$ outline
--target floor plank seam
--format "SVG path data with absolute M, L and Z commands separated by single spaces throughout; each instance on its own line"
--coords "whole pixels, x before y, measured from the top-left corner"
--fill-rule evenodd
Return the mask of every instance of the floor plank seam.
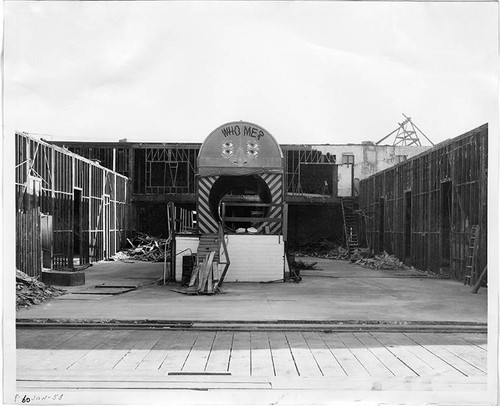
M 314 360 L 322 376 L 324 377 L 325 375 L 322 370 L 313 352 L 310 347 L 309 343 L 303 333 L 304 332 L 300 332 L 308 348 L 310 353 Z
M 277 376 L 276 370 L 275 363 L 272 350 L 269 334 L 268 332 L 266 335 L 270 353 L 271 361 L 273 368 L 273 375 L 276 376 Z
M 404 333 L 403 333 L 407 338 L 419 345 L 424 349 L 426 350 L 434 356 L 441 360 L 441 361 L 445 363 L 466 377 L 468 377 L 468 375 L 447 361 L 443 358 L 433 352 L 424 344 L 422 344 L 417 341 L 411 337 Z
M 325 344 L 326 347 L 329 351 L 333 357 L 344 373 L 346 377 L 348 376 L 347 372 L 332 350 L 321 334 L 320 333 L 320 338 L 322 339 Z
M 485 374 L 487 373 L 487 371 L 480 368 L 463 357 L 463 355 L 459 354 L 444 347 L 442 348 L 444 348 L 449 352 L 455 355 L 463 361 L 468 364 L 475 369 Z
M 253 376 L 253 364 L 252 339 L 252 335 L 253 334 L 249 333 L 249 349 L 250 357 L 249 362 L 250 372 L 250 376 Z
M 81 357 L 76 360 L 70 365 L 66 368 L 64 369 L 69 369 L 75 364 L 79 361 L 80 361 L 88 354 L 92 351 L 94 350 L 111 336 L 110 332 L 106 332 L 106 333 L 102 340 L 100 341 L 93 347 L 87 352 L 81 356 Z
M 228 359 L 226 371 L 230 371 L 230 367 L 231 363 L 232 354 L 234 342 L 234 331 L 231 336 L 231 342 L 230 346 Z
M 186 364 L 197 341 L 201 334 L 198 332 L 196 335 L 195 339 L 193 340 L 193 344 L 192 344 L 186 357 L 180 369 L 180 371 L 183 371 Z
M 294 363 L 295 368 L 299 377 L 301 376 L 300 373 L 298 366 L 293 353 L 292 348 L 291 346 L 287 335 L 285 331 L 284 333 L 283 333 L 287 343 L 289 351 L 290 351 L 291 356 Z
M 344 346 L 344 348 L 348 350 L 354 357 L 363 368 L 368 374 L 370 377 L 371 375 L 371 373 L 359 359 L 356 355 L 352 350 L 352 349 L 347 346 L 340 336 L 341 335 L 337 335 L 340 341 Z
M 147 357 L 158 343 L 164 334 L 163 334 L 161 335 L 160 335 L 153 345 L 146 354 L 142 357 L 140 361 L 138 361 L 136 366 L 135 366 L 134 370 L 137 370 L 142 363 Z
M 436 345 L 440 346 L 442 348 L 448 352 L 455 355 L 456 356 L 466 363 L 468 364 L 475 369 L 485 374 L 488 372 L 478 367 L 472 363 L 470 362 L 460 354 L 455 351 L 452 351 L 451 349 L 444 346 L 438 343 L 436 343 L 436 341 L 431 338 L 430 340 Z
M 374 339 L 378 342 L 385 348 L 400 362 L 410 369 L 416 376 L 420 377 L 421 375 L 416 371 L 412 368 L 391 350 L 390 347 L 385 346 L 378 338 L 372 335 Z
M 373 352 L 371 348 L 367 347 L 356 335 L 357 334 L 353 334 L 354 338 L 358 340 L 360 344 L 370 352 L 380 363 L 382 365 L 394 376 L 396 376 L 396 375 L 380 358 Z
M 213 349 L 216 338 L 219 333 L 217 331 L 214 335 L 207 358 L 206 363 L 205 361 L 204 371 L 206 371 L 208 366 L 208 365 Z
M 170 354 L 171 348 L 170 348 L 166 350 L 166 353 L 157 369 L 157 370 L 161 370 L 162 368 L 162 367 Z M 175 345 L 179 340 L 183 333 L 182 331 L 179 331 L 177 335 L 175 337 L 172 343 L 172 345 Z

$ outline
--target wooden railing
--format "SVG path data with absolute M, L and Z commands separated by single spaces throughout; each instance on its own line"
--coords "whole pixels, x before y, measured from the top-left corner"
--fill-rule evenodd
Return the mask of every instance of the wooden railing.
M 245 207 L 266 208 L 270 208 L 280 206 L 283 204 L 264 203 L 240 202 L 236 203 L 230 202 L 222 202 L 222 211 L 221 215 L 222 223 L 223 228 L 225 228 L 227 222 L 248 222 L 252 224 L 261 223 L 274 223 L 278 222 L 282 224 L 283 220 L 281 217 L 277 218 L 254 216 L 226 216 L 226 207 Z M 264 211 L 260 212 L 264 214 Z

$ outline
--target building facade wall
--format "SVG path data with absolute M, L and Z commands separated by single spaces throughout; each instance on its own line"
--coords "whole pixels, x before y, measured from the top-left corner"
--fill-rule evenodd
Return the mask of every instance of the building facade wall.
M 325 145 L 312 145 L 312 148 L 334 157 L 337 163 L 343 163 L 343 156 L 353 155 L 354 159 L 354 178 L 361 180 L 366 178 L 380 171 L 384 170 L 400 163 L 407 159 L 417 155 L 430 149 L 430 146 L 405 146 L 383 145 L 376 145 L 373 143 L 368 142 L 363 144 Z
M 486 124 L 465 134 L 442 143 L 424 153 L 361 181 L 360 188 L 360 206 L 363 211 L 366 238 L 370 247 L 376 252 L 386 251 L 397 256 L 408 264 L 421 269 L 443 274 L 455 279 L 464 279 L 471 234 L 474 226 L 480 226 L 480 234 L 477 259 L 474 268 L 480 272 L 486 264 L 487 218 L 487 167 L 488 127 Z
M 284 186 L 285 200 L 289 205 L 291 212 L 302 212 L 311 214 L 294 217 L 290 224 L 289 234 L 295 236 L 297 240 L 313 238 L 314 229 L 321 230 L 321 236 L 337 237 L 336 229 L 342 230 L 342 222 L 332 222 L 327 210 L 322 210 L 321 225 L 311 226 L 318 215 L 318 205 L 310 205 L 325 202 L 324 196 L 328 198 L 329 207 L 340 208 L 340 197 L 359 194 L 359 179 L 363 179 L 376 172 L 399 163 L 402 159 L 411 157 L 430 148 L 414 146 L 408 147 L 385 145 L 375 145 L 367 143 L 362 145 L 281 145 L 284 159 Z M 147 143 L 72 143 L 58 142 L 57 145 L 65 145 L 72 151 L 88 158 L 100 160 L 102 165 L 122 173 L 130 178 L 130 188 L 133 211 L 131 215 L 131 224 L 134 229 L 158 236 L 166 236 L 166 207 L 169 200 L 194 210 L 196 202 L 195 191 L 198 154 L 201 144 L 189 144 L 171 143 L 167 144 Z M 354 165 L 342 163 L 342 154 L 352 154 L 354 158 Z M 304 209 L 303 205 L 310 206 L 313 210 Z

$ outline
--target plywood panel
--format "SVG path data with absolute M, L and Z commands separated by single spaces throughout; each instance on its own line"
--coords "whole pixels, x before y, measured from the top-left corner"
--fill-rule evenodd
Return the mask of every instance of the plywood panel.
M 259 235 L 229 235 L 227 247 L 230 261 L 231 263 L 225 278 L 225 282 L 259 282 L 279 280 L 284 278 L 284 244 L 281 236 Z

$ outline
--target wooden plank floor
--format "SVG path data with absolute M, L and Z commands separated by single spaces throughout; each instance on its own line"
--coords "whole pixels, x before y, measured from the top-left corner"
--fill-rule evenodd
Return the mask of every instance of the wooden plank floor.
M 331 379 L 352 378 L 360 379 L 381 378 L 428 378 L 461 379 L 472 378 L 486 382 L 487 355 L 485 334 L 385 333 L 376 332 L 368 333 L 281 332 L 175 331 L 143 330 L 51 330 L 17 329 L 17 352 L 18 378 L 46 370 L 70 373 L 101 372 L 105 376 L 111 371 L 133 378 L 134 374 L 147 373 L 163 377 L 170 373 L 215 374 L 229 373 L 234 377 L 327 378 Z

